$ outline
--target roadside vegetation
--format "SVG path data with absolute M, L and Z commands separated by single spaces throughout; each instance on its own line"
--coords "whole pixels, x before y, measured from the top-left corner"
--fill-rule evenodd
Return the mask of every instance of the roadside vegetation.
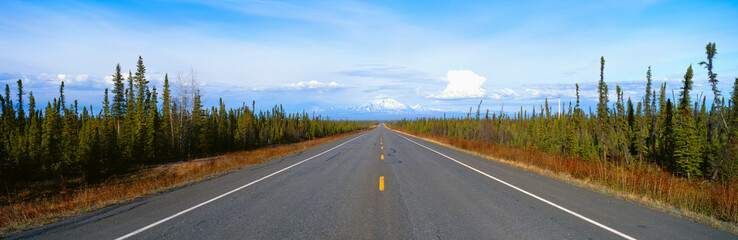
M 78 181 L 72 182 L 76 185 L 60 192 L 52 182 L 38 182 L 26 189 L 16 191 L 14 194 L 1 196 L 3 204 L 0 208 L 0 229 L 6 234 L 38 226 L 131 200 L 151 194 L 183 186 L 249 166 L 285 156 L 369 130 L 365 129 L 291 144 L 286 144 L 245 151 L 232 152 L 219 156 L 157 165 L 143 166 L 133 169 L 129 173 L 112 176 L 98 183 L 88 184 Z
M 247 165 L 285 155 L 289 153 L 334 140 L 340 135 L 369 128 L 374 122 L 336 121 L 306 113 L 287 113 L 278 105 L 267 111 L 254 111 L 255 101 L 236 108 L 227 108 L 221 99 L 218 106 L 207 108 L 202 105 L 198 79 L 195 72 L 176 74 L 173 87 L 167 74 L 159 96 L 156 86 L 150 86 L 143 61 L 139 56 L 135 73 L 129 72 L 125 79 L 118 64 L 112 77 L 114 88 L 104 90 L 101 109 L 95 112 L 92 106 L 78 106 L 77 101 L 69 101 L 64 93 L 64 82 L 59 86 L 59 97 L 39 109 L 32 93 L 23 88 L 22 80 L 17 81 L 17 90 L 12 96 L 10 86 L 6 84 L 4 95 L 0 95 L 0 185 L 0 228 L 6 231 L 22 228 L 31 224 L 42 224 L 161 190 L 184 184 Z M 198 158 L 221 155 L 225 153 L 229 154 L 204 161 L 192 161 Z M 295 145 L 283 145 L 304 141 L 309 141 Z
M 702 97 L 692 100 L 693 66 L 689 66 L 684 75 L 679 95 L 670 98 L 665 83 L 655 90 L 652 85 L 650 66 L 645 75 L 646 89 L 643 99 L 625 99 L 619 86 L 615 87 L 616 103 L 608 102 L 608 87 L 604 79 L 605 58 L 600 58 L 599 102 L 595 113 L 591 109 L 587 112 L 580 108 L 579 88 L 576 84 L 577 101 L 559 114 L 553 114 L 547 100 L 536 110 L 529 112 L 522 110 L 516 114 L 480 112 L 481 102 L 474 115 L 471 110 L 466 117 L 452 118 L 423 118 L 390 122 L 389 126 L 417 135 L 493 158 L 499 158 L 528 166 L 557 175 L 620 192 L 623 197 L 681 211 L 685 217 L 695 213 L 714 220 L 699 220 L 714 225 L 722 225 L 735 233 L 738 220 L 738 135 L 738 79 L 735 79 L 734 88 L 726 102 L 717 86 L 717 74 L 713 72 L 713 61 L 717 52 L 714 42 L 706 46 L 706 61 L 699 64 L 707 69 L 713 98 Z

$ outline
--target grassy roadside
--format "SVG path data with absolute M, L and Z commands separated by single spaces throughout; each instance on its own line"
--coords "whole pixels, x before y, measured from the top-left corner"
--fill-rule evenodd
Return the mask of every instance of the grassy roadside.
M 0 227 L 2 235 L 25 230 L 89 212 L 151 194 L 186 185 L 210 178 L 255 164 L 261 163 L 285 156 L 327 143 L 371 130 L 377 126 L 368 129 L 291 144 L 260 148 L 255 150 L 229 153 L 221 156 L 153 166 L 144 167 L 131 173 L 111 178 L 99 184 L 79 187 L 78 189 L 63 191 L 42 195 L 27 190 L 10 196 L 0 196 L 3 204 L 0 208 Z M 39 197 L 26 198 L 28 195 L 38 195 Z
M 386 126 L 392 130 L 408 135 L 418 137 L 431 142 L 512 166 L 518 168 L 556 179 L 581 187 L 597 191 L 623 199 L 633 201 L 645 206 L 738 234 L 738 192 L 735 182 L 718 184 L 705 181 L 689 180 L 673 176 L 655 166 L 630 167 L 612 163 L 590 162 L 585 162 L 574 159 L 564 158 L 558 155 L 526 150 L 505 146 L 499 146 L 491 143 L 454 138 L 442 137 L 397 129 Z

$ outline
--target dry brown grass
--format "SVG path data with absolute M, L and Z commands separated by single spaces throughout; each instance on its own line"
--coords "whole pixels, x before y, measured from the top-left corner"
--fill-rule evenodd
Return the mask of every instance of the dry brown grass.
M 291 144 L 272 147 L 266 147 L 250 151 L 234 152 L 221 156 L 187 161 L 142 168 L 132 173 L 112 178 L 99 184 L 81 187 L 75 190 L 59 191 L 52 193 L 34 193 L 32 189 L 7 196 L 3 196 L 0 202 L 4 203 L 0 208 L 0 227 L 4 234 L 15 232 L 58 221 L 63 219 L 134 199 L 150 194 L 190 184 L 248 166 L 268 161 L 366 131 L 362 130 L 344 134 Z
M 491 143 L 444 137 L 413 132 L 396 129 L 392 130 L 414 136 L 516 167 L 565 181 L 573 184 L 637 202 L 649 207 L 680 216 L 738 234 L 738 192 L 736 188 L 738 181 L 724 183 L 701 180 L 688 180 L 684 178 L 674 176 L 654 165 L 632 166 L 594 161 L 581 161 L 576 159 L 560 157 L 560 155 L 520 149 L 515 147 L 495 145 Z

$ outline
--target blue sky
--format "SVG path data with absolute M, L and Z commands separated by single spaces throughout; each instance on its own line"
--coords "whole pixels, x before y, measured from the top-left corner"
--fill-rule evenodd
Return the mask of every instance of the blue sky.
M 206 105 L 215 105 L 220 97 L 232 108 L 255 99 L 260 109 L 282 103 L 288 111 L 322 111 L 344 108 L 390 98 L 409 106 L 416 105 L 451 112 L 464 112 L 484 98 L 484 107 L 497 111 L 504 102 L 505 110 L 531 109 L 548 97 L 551 102 L 560 97 L 563 102 L 574 101 L 574 83 L 580 83 L 585 106 L 595 103 L 600 55 L 606 58 L 605 79 L 613 93 L 616 83 L 624 88 L 626 97 L 640 98 L 645 87 L 645 73 L 648 66 L 652 66 L 655 83 L 667 82 L 668 88 L 677 91 L 688 64 L 695 64 L 696 96 L 701 93 L 710 97 L 705 70 L 697 65 L 704 57 L 704 45 L 716 41 L 718 53 L 715 65 L 724 94 L 730 94 L 738 69 L 738 3 L 731 1 L 369 1 L 83 1 L 1 1 L 0 9 L 0 83 L 9 83 L 14 90 L 16 79 L 23 79 L 27 91 L 32 91 L 39 101 L 46 102 L 56 96 L 60 80 L 66 81 L 68 97 L 79 99 L 81 104 L 99 106 L 116 64 L 120 63 L 124 70 L 135 70 L 136 57 L 143 56 L 150 81 L 160 88 L 164 74 L 189 73 L 192 68 L 196 71 L 206 97 Z

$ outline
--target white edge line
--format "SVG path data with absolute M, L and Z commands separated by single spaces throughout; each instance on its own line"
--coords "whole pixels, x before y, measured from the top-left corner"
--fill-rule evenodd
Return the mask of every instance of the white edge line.
M 483 175 L 494 180 L 523 193 L 541 201 L 588 222 L 609 231 L 618 235 L 626 239 L 635 240 L 634 238 L 602 224 L 568 209 L 558 205 L 552 202 L 522 189 L 490 175 L 484 172 L 470 166 L 446 155 L 435 150 L 418 143 L 402 135 L 398 134 L 400 137 L 404 138 L 409 141 L 438 154 L 451 160 L 459 164 Z
M 363 134 L 327 150 L 311 157 L 303 160 L 294 164 L 249 183 L 232 190 L 206 201 L 184 210 L 158 221 L 125 235 L 115 239 L 120 240 L 126 239 L 135 235 L 179 216 L 214 201 L 247 187 L 252 185 L 277 174 L 296 166 L 302 163 L 324 154 L 335 149 L 352 141 L 362 136 Z

